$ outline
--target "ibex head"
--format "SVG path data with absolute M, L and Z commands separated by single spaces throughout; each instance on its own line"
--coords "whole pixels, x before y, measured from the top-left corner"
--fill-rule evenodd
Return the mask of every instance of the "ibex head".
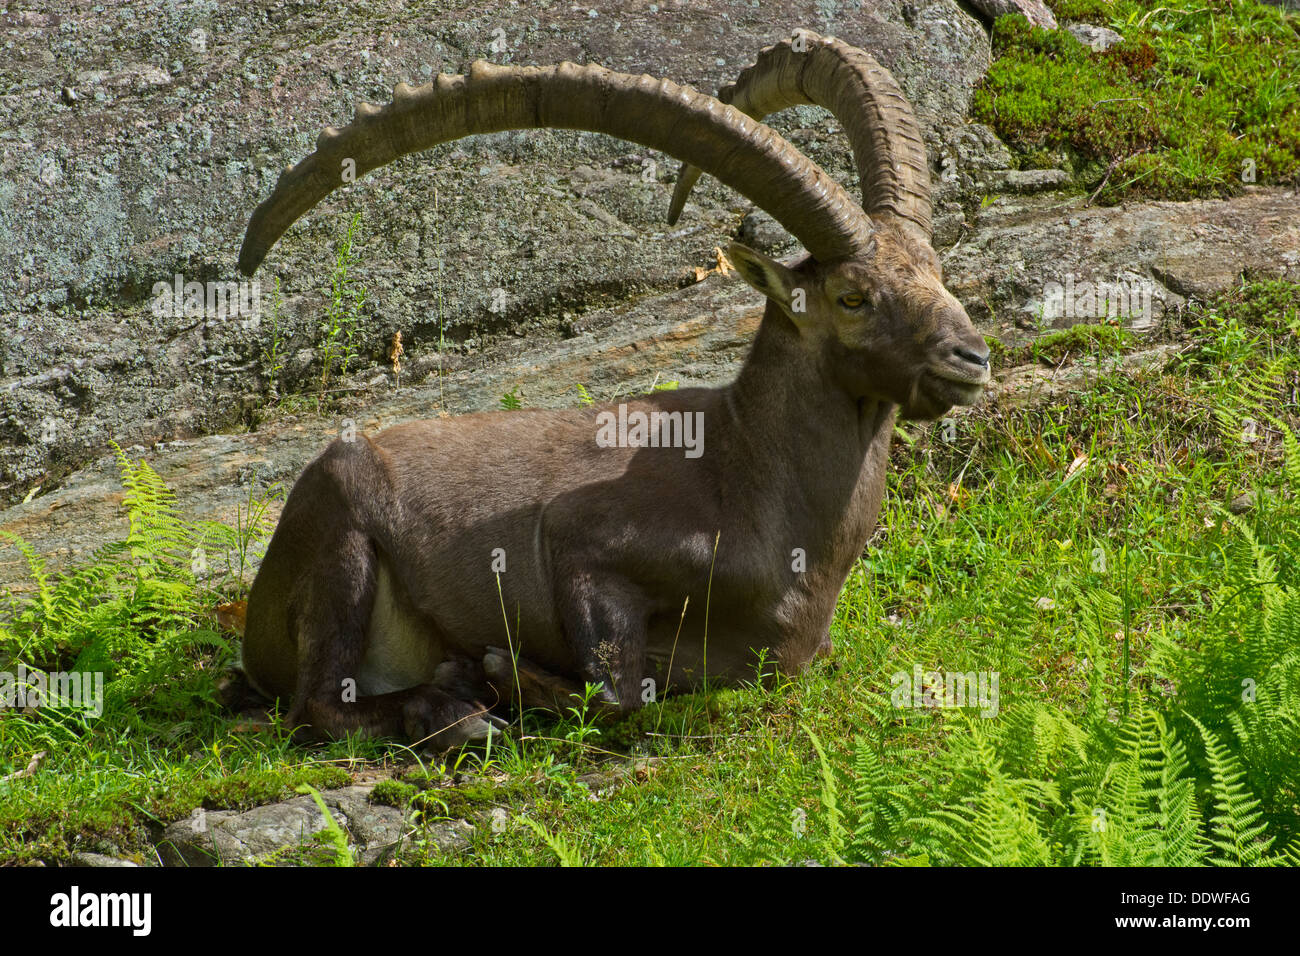
M 823 366 L 823 379 L 859 397 L 878 397 L 897 404 L 903 417 L 938 418 L 954 404 L 974 404 L 989 378 L 988 349 L 958 301 L 943 287 L 940 267 L 932 248 L 895 225 L 882 225 L 859 255 L 827 265 L 810 258 L 792 268 L 735 242 L 730 246 L 730 256 L 743 278 L 775 304 L 798 332 L 800 347 Z
M 905 418 L 935 418 L 955 404 L 974 404 L 989 378 L 988 349 L 959 302 L 943 287 L 941 266 L 930 244 L 931 216 L 926 152 L 914 115 L 892 77 L 869 54 L 834 39 L 799 30 L 796 41 L 766 48 L 755 63 L 717 97 L 757 120 L 796 104 L 814 103 L 830 109 L 842 123 L 852 143 L 863 192 L 864 241 L 837 260 L 810 259 L 792 269 L 740 244 L 732 244 L 731 256 L 745 280 L 770 299 L 798 329 L 802 348 L 822 356 L 827 378 L 860 397 L 876 396 L 897 404 Z M 684 165 L 669 213 L 675 222 L 700 171 Z

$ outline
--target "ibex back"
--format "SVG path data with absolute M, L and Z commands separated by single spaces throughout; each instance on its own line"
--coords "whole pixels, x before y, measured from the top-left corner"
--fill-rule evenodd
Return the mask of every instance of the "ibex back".
M 811 255 L 791 268 L 736 243 L 728 251 L 741 276 L 768 300 L 755 342 L 735 382 L 721 388 L 657 392 L 616 407 L 483 413 L 407 424 L 327 447 L 294 485 L 251 592 L 244 645 L 245 673 L 261 692 L 293 701 L 288 721 L 325 733 L 402 734 L 444 748 L 492 733 L 488 708 L 503 700 L 556 708 L 582 682 L 601 683 L 604 707 L 640 708 L 648 690 L 754 678 L 760 656 L 788 673 L 830 650 L 829 629 L 839 591 L 876 525 L 895 417 L 936 418 L 955 404 L 975 403 L 989 377 L 987 346 L 943 281 L 931 242 L 926 152 L 911 110 L 889 74 L 864 51 L 803 31 L 796 42 L 771 46 L 716 99 L 676 84 L 567 63 L 547 69 L 472 65 L 468 76 L 444 76 L 417 90 L 400 84 L 389 107 L 360 106 L 352 126 L 322 133 L 315 153 L 287 171 L 251 220 L 239 263 L 250 274 L 288 226 L 339 185 L 345 158 L 362 174 L 409 152 L 474 133 L 542 126 L 589 129 L 636 141 L 685 161 L 670 217 L 674 222 L 699 171 L 710 173 L 763 207 L 805 245 Z M 821 104 L 835 113 L 852 143 L 864 192 L 862 205 L 760 120 L 798 102 Z

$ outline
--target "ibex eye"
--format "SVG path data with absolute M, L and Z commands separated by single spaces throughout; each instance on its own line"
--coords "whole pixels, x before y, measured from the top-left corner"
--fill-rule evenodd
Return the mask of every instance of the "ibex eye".
M 866 299 L 860 294 L 851 293 L 840 296 L 839 303 L 847 308 L 854 309 L 861 307 Z

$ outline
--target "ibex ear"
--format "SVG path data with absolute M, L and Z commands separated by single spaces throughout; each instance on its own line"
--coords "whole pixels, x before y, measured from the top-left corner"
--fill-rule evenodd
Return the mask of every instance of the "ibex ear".
M 742 278 L 755 289 L 781 306 L 787 313 L 791 312 L 792 301 L 797 283 L 795 274 L 784 265 L 738 242 L 731 242 L 726 254 Z

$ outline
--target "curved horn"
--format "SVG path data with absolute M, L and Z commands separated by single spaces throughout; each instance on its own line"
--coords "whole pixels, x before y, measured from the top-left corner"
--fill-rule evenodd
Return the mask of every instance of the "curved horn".
M 314 152 L 282 174 L 272 194 L 253 212 L 240 253 L 239 268 L 251 276 L 276 240 L 301 216 L 343 183 L 343 170 L 350 159 L 357 177 L 403 155 L 472 134 L 541 127 L 571 128 L 600 132 L 655 148 L 704 169 L 761 206 L 800 240 L 813 256 L 825 262 L 850 256 L 869 239 L 874 227 L 853 198 L 819 167 L 771 129 L 710 96 L 667 81 L 618 73 L 595 65 L 562 64 L 551 67 L 504 67 L 476 60 L 466 76 L 440 74 L 435 81 L 418 88 L 397 84 L 392 104 L 381 108 L 362 103 L 349 127 L 322 131 Z
M 912 109 L 891 74 L 867 52 L 833 38 L 824 38 L 808 30 L 799 30 L 793 40 L 805 48 L 799 52 L 789 40 L 763 49 L 754 65 L 744 70 L 733 84 L 723 88 L 717 97 L 757 120 L 794 105 L 813 104 L 829 109 L 843 126 L 852 146 L 861 183 L 864 211 L 870 216 L 893 214 L 918 226 L 928 242 L 932 231 L 928 161 L 925 144 Z M 701 170 L 686 164 L 681 170 L 667 222 L 675 223 Z

